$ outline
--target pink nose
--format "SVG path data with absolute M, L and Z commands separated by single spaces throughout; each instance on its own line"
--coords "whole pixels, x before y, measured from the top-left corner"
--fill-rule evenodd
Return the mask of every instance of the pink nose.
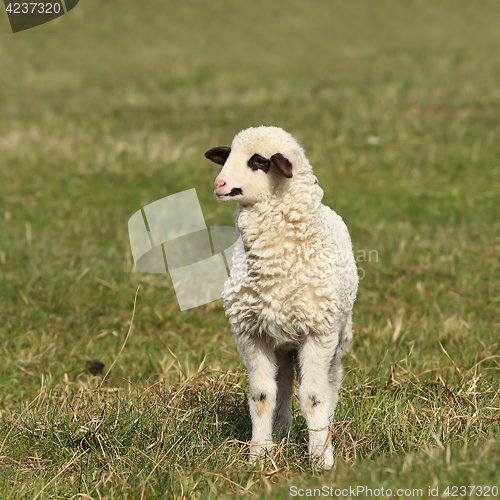
M 215 188 L 217 190 L 218 190 L 227 184 L 226 183 L 224 180 L 220 180 L 216 183 Z

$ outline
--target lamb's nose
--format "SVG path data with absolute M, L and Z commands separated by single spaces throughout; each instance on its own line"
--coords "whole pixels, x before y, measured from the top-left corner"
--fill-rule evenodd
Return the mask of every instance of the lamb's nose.
M 226 182 L 224 180 L 220 180 L 216 183 L 215 188 L 217 190 L 221 188 L 226 185 Z

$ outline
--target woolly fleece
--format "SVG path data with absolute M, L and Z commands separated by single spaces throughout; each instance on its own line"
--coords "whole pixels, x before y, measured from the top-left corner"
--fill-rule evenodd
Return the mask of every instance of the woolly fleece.
M 242 131 L 234 138 L 231 148 L 215 148 L 217 155 L 210 151 L 206 155 L 225 165 L 216 180 L 216 193 L 221 201 L 237 201 L 236 225 L 240 236 L 232 257 L 233 265 L 222 294 L 237 346 L 249 372 L 249 406 L 252 419 L 252 437 L 250 449 L 250 462 L 272 452 L 272 428 L 286 430 L 291 425 L 294 372 L 293 365 L 296 360 L 300 380 L 299 397 L 309 430 L 309 453 L 320 468 L 329 469 L 334 464 L 330 432 L 342 378 L 341 358 L 347 351 L 352 338 L 352 310 L 358 287 L 358 274 L 348 231 L 340 216 L 321 203 L 323 193 L 302 148 L 292 136 L 280 128 L 263 126 Z M 271 161 L 275 154 L 281 163 L 286 159 L 292 164 L 291 173 Z M 264 169 L 256 168 L 251 159 L 255 155 L 260 155 Z

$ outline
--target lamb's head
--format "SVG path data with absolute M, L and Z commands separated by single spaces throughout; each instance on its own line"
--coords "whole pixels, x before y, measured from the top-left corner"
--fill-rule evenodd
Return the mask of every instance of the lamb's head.
M 280 128 L 260 126 L 255 128 L 249 128 L 242 131 L 234 137 L 231 147 L 223 146 L 212 148 L 204 154 L 211 161 L 224 166 L 215 181 L 215 193 L 220 201 L 234 201 L 244 205 L 251 205 L 270 198 L 282 195 L 286 190 L 293 176 L 305 169 L 311 170 L 301 147 L 291 135 Z

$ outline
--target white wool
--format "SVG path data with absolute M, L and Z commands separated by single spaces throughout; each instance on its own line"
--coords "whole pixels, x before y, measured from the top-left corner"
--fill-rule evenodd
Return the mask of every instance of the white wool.
M 242 188 L 242 195 L 232 197 L 237 202 L 236 225 L 241 238 L 233 254 L 231 272 L 222 294 L 237 346 L 249 370 L 250 380 L 250 407 L 254 427 L 251 452 L 254 458 L 264 452 L 272 442 L 269 417 L 286 426 L 291 418 L 290 393 L 293 388 L 293 371 L 286 360 L 286 352 L 297 349 L 301 380 L 301 404 L 310 428 L 310 453 L 319 459 L 323 468 L 331 467 L 333 460 L 331 445 L 325 442 L 331 423 L 341 381 L 341 359 L 347 350 L 352 337 L 351 317 L 358 286 L 358 274 L 347 227 L 339 215 L 321 203 L 323 193 L 302 148 L 290 134 L 277 127 L 256 127 L 242 131 L 234 138 L 229 156 L 217 180 L 228 191 L 233 188 Z M 293 176 L 287 179 L 272 163 L 269 171 L 253 170 L 246 164 L 254 153 L 268 159 L 279 152 L 291 162 Z
M 266 158 L 277 152 L 288 152 L 293 165 L 293 179 L 280 179 L 288 188 L 279 198 L 269 197 L 250 206 L 240 206 L 236 215 L 236 224 L 242 239 L 233 254 L 233 264 L 230 277 L 226 282 L 222 296 L 235 335 L 254 335 L 267 336 L 276 347 L 284 344 L 298 347 L 306 332 L 329 335 L 336 324 L 342 325 L 352 309 L 357 290 L 358 276 L 349 233 L 341 217 L 321 203 L 323 192 L 302 149 L 292 136 L 277 127 L 258 127 L 242 131 L 234 138 L 231 155 L 243 144 Z

